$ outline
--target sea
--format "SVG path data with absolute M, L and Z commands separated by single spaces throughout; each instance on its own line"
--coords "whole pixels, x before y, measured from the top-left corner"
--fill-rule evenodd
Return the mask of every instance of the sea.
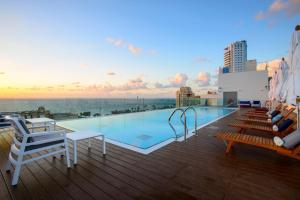
M 123 111 L 127 110 L 134 111 L 149 110 L 171 108 L 175 107 L 175 99 L 169 98 L 146 99 L 140 98 L 130 99 L 124 98 L 104 99 L 98 98 L 100 99 L 4 99 L 0 100 L 0 112 L 14 112 L 33 111 L 37 110 L 41 106 L 48 110 L 52 113 L 72 113 L 91 112 L 91 115 L 97 114 L 105 115 L 112 114 L 113 111 Z

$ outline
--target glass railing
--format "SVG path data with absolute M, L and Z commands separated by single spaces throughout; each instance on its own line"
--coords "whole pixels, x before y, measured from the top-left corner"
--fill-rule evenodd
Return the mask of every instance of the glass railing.
M 149 99 L 139 98 L 133 99 L 125 98 L 119 99 L 33 99 L 10 99 L 0 100 L 0 113 L 5 114 L 17 114 L 22 116 L 26 118 L 33 118 L 46 117 L 58 120 L 71 119 L 103 116 L 117 114 L 140 112 L 152 110 L 175 108 L 176 99 Z
M 185 98 L 178 101 L 176 102 L 176 106 L 178 107 L 195 106 L 223 106 L 223 99 L 217 98 Z
M 155 110 L 168 109 L 177 107 L 196 106 L 223 106 L 223 99 L 213 98 L 190 98 L 180 102 L 180 106 L 176 99 L 168 98 L 161 99 L 127 98 L 120 98 L 118 99 L 12 99 L 0 100 L 0 114 L 15 114 L 23 116 L 25 118 L 33 118 L 46 117 L 57 120 L 73 119 L 82 118 L 97 117 L 109 115 L 115 115 L 119 114 L 141 112 Z

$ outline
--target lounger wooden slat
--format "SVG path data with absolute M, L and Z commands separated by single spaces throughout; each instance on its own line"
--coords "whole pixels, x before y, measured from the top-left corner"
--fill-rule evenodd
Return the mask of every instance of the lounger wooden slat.
M 269 125 L 274 125 L 271 123 L 273 122 L 265 119 L 264 119 L 246 118 L 248 117 L 240 117 L 238 118 L 237 119 L 237 120 L 244 121 L 244 122 L 257 123 Z
M 256 113 L 257 114 L 265 114 L 270 110 L 267 108 L 255 108 L 245 113 L 252 114 L 250 113 L 254 114 Z M 276 106 L 275 110 L 281 110 L 283 105 L 281 102 L 280 104 Z
M 226 153 L 229 153 L 235 143 L 239 143 L 251 145 L 266 149 L 272 150 L 275 151 L 280 154 L 294 158 L 300 160 L 300 145 L 299 145 L 295 148 L 293 150 L 289 150 L 282 147 L 276 146 L 272 139 L 270 138 L 265 138 L 256 136 L 227 132 L 219 132 L 216 136 L 216 138 L 226 141 L 227 143 Z
M 293 124 L 285 130 L 281 132 L 279 132 L 273 131 L 273 127 L 269 125 L 259 124 L 249 123 L 240 121 L 236 121 L 230 124 L 229 125 L 229 126 L 237 128 L 239 128 L 239 133 L 244 133 L 247 129 L 254 130 L 262 131 L 262 132 L 274 135 L 283 137 L 291 132 L 296 129 L 297 125 L 297 114 L 293 112 L 292 112 L 288 114 L 287 118 L 291 119 L 293 120 Z
M 255 117 L 253 114 L 250 118 L 249 116 L 244 117 L 240 117 L 236 119 L 246 122 L 257 123 L 269 125 L 271 125 L 269 126 L 273 125 L 271 121 L 268 117 L 264 116 L 262 117 L 260 116 L 256 118 Z M 295 106 L 285 106 L 281 114 L 282 114 L 283 118 L 284 119 L 288 117 L 296 108 Z

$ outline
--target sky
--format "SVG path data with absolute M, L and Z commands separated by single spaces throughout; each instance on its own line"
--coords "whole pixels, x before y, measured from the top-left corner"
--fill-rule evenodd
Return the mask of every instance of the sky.
M 0 98 L 92 98 L 133 97 L 156 98 L 175 97 L 175 91 L 181 86 L 190 86 L 197 93 L 216 88 L 218 68 L 223 65 L 223 51 L 225 46 L 237 40 L 246 40 L 248 45 L 248 59 L 255 59 L 259 62 L 264 62 L 280 58 L 288 54 L 290 38 L 295 26 L 300 20 L 300 0 L 234 0 L 222 1 L 214 0 L 208 1 L 194 0 L 138 0 L 56 1 L 0 0 Z

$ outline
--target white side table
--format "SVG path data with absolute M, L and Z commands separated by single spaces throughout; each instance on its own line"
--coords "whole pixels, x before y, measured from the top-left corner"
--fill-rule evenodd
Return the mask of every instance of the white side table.
M 32 127 L 32 132 L 34 132 L 34 129 L 37 128 L 43 127 L 47 127 L 48 124 L 53 124 L 54 128 L 55 131 L 56 127 L 56 121 L 52 119 L 43 117 L 41 118 L 36 118 L 26 119 L 27 122 L 31 123 Z M 44 126 L 36 126 L 39 124 L 44 124 Z
M 67 138 L 73 142 L 73 149 L 74 155 L 73 153 L 74 159 L 73 164 L 76 165 L 77 163 L 77 141 L 88 139 L 88 147 L 91 148 L 91 139 L 97 137 L 101 137 L 102 139 L 102 149 L 103 157 L 105 157 L 106 153 L 105 137 L 104 136 L 102 133 L 90 131 L 74 131 L 76 132 L 68 133 L 67 134 Z

